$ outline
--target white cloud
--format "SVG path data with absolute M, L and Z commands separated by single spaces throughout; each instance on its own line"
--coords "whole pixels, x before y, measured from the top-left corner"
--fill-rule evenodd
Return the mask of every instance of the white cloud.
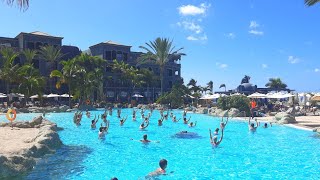
M 180 27 L 182 27 L 186 30 L 189 30 L 197 34 L 201 33 L 203 30 L 201 26 L 197 24 L 196 24 L 193 22 L 185 21 L 181 21 L 183 22 L 179 22 L 176 24 Z
M 268 68 L 268 65 L 266 64 L 262 64 L 262 68 L 264 69 Z
M 314 72 L 316 72 L 316 73 L 320 71 L 320 69 L 316 68 L 315 68 Z
M 300 59 L 296 57 L 292 56 L 289 56 L 288 58 L 288 62 L 292 64 L 296 64 L 296 63 L 300 62 Z
M 191 35 L 187 37 L 187 40 L 194 41 L 206 41 L 208 39 L 205 33 L 203 36 L 195 36 Z
M 249 33 L 255 35 L 261 35 L 259 36 L 264 35 L 264 32 L 263 31 L 251 30 L 250 29 Z
M 225 69 L 229 66 L 227 64 L 221 63 L 220 62 L 216 62 L 216 66 L 221 69 Z
M 236 37 L 235 33 L 231 33 L 233 32 L 225 34 L 225 36 L 231 39 L 234 39 Z
M 208 10 L 211 5 L 209 3 L 208 5 L 204 3 L 203 3 L 198 6 L 190 5 L 183 5 L 179 7 L 178 8 L 179 14 L 185 16 L 191 16 L 202 15 L 206 15 L 206 14 Z
M 260 25 L 255 21 L 250 21 L 249 29 L 250 28 L 251 29 L 255 29 L 259 27 Z

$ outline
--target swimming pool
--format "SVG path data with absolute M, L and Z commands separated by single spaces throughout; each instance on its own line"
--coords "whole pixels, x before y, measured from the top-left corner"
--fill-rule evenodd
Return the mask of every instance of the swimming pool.
M 138 130 L 141 121 L 140 112 L 137 112 L 138 122 L 132 122 L 132 109 L 122 109 L 122 115 L 129 114 L 127 122 L 120 128 L 115 110 L 112 117 L 107 117 L 111 121 L 109 131 L 104 142 L 98 139 L 98 129 L 94 130 L 89 129 L 91 121 L 84 114 L 81 127 L 76 127 L 72 121 L 73 113 L 56 113 L 48 114 L 47 118 L 64 128 L 59 134 L 65 146 L 54 155 L 44 158 L 25 179 L 33 179 L 39 178 L 52 179 L 109 179 L 115 176 L 120 179 L 143 179 L 150 172 L 158 168 L 158 161 L 163 158 L 168 160 L 167 172 L 174 171 L 172 174 L 160 177 L 160 179 L 319 179 L 320 155 L 320 139 L 315 138 L 312 132 L 300 130 L 282 126 L 275 126 L 266 129 L 260 128 L 254 134 L 248 131 L 247 122 L 239 121 L 230 121 L 226 127 L 224 139 L 218 148 L 213 148 L 210 143 L 208 129 L 214 129 L 219 126 L 219 119 L 205 115 L 188 113 L 192 121 L 198 121 L 196 128 L 190 128 L 181 122 L 175 123 L 170 120 L 164 121 L 162 128 L 156 125 L 160 116 L 158 111 L 154 111 L 148 128 L 144 131 Z M 180 139 L 172 135 L 183 130 L 195 132 L 200 136 L 194 139 Z M 148 139 L 161 141 L 158 143 L 143 144 L 129 139 L 141 140 L 143 134 L 148 134 Z M 18 119 L 29 119 L 35 114 L 29 114 L 25 117 L 18 115 Z M 182 111 L 173 111 L 178 118 L 182 117 Z M 102 111 L 92 111 L 91 116 L 102 114 Z M 0 121 L 5 118 L 1 116 Z

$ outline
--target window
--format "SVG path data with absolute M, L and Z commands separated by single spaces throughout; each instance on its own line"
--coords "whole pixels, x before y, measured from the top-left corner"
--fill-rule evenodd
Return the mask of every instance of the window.
M 112 51 L 112 60 L 116 60 L 116 51 Z
M 175 75 L 178 76 L 179 75 L 179 71 L 177 71 L 179 70 L 175 71 Z
M 148 70 L 152 72 L 153 71 L 151 67 L 149 67 Z
M 128 54 L 127 53 L 123 53 L 123 60 L 126 61 L 128 60 Z
M 169 83 L 169 88 L 172 88 L 172 81 L 167 82 Z
M 35 49 L 35 46 L 33 42 L 27 42 L 27 47 L 25 48 L 30 49 L 32 50 Z
M 168 69 L 168 76 L 172 76 L 173 74 L 172 70 L 170 69 Z
M 122 58 L 123 56 L 121 51 L 118 51 L 116 57 L 116 59 L 120 61 L 124 59 Z
M 112 60 L 112 52 L 110 51 L 106 51 L 105 54 L 106 60 Z

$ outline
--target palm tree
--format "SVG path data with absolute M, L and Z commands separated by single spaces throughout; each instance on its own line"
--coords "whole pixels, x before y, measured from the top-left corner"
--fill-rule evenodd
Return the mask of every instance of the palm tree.
M 273 88 L 277 89 L 286 88 L 287 86 L 286 84 L 282 82 L 280 78 L 270 78 L 269 81 L 265 86 L 269 88 Z
M 192 78 L 193 79 L 190 79 L 189 83 L 186 85 L 189 87 L 190 91 L 193 91 L 191 92 L 196 93 L 202 89 L 197 85 L 197 81 L 196 80 Z
M 37 51 L 28 49 L 25 49 L 22 53 L 22 54 L 25 58 L 26 62 L 25 60 L 25 63 L 30 64 L 32 64 L 32 60 L 35 59 L 36 55 L 37 57 Z
M 16 0 L 18 7 L 21 7 L 19 8 L 25 10 L 28 9 L 29 5 L 29 0 Z M 15 0 L 6 0 L 6 1 L 8 5 L 12 5 L 13 4 Z
M 311 6 L 319 2 L 320 2 L 320 0 L 305 0 L 305 3 L 307 6 Z
M 251 77 L 247 75 L 246 74 L 242 80 L 241 79 L 241 84 L 245 83 L 249 83 Z
M 207 87 L 210 92 L 213 93 L 213 81 L 209 81 L 207 84 Z
M 225 88 L 225 93 L 226 91 L 226 85 L 225 84 L 221 84 L 219 87 L 219 89 L 223 87 Z
M 185 55 L 187 54 L 182 53 L 178 53 L 184 48 L 180 48 L 176 50 L 174 45 L 173 47 L 172 43 L 173 41 L 166 38 L 157 38 L 157 39 L 148 43 L 145 43 L 147 47 L 141 46 L 138 47 L 146 51 L 146 53 L 141 55 L 140 58 L 140 62 L 143 63 L 150 61 L 152 61 L 159 65 L 160 69 L 161 92 L 162 95 L 163 93 L 164 74 L 164 70 L 165 66 L 169 61 L 172 56 L 176 56 L 174 57 Z
M 1 70 L 0 71 L 0 79 L 4 80 L 6 83 L 6 88 L 7 94 L 9 94 L 10 86 L 10 84 L 16 82 L 17 78 L 17 71 L 19 67 L 19 64 L 15 64 L 14 60 L 18 57 L 18 53 L 16 53 L 13 49 L 9 48 L 2 48 L 4 49 L 0 49 L 0 53 L 2 56 L 3 66 Z
M 60 51 L 60 49 L 50 45 L 51 46 L 44 46 L 40 47 L 39 56 L 39 58 L 46 61 L 47 62 L 49 62 L 49 72 L 48 70 L 49 76 L 54 67 L 59 60 L 63 57 L 63 55 Z M 50 93 L 52 93 L 52 82 L 50 78 L 49 80 L 49 85 Z
M 63 83 L 68 85 L 69 95 L 69 106 L 71 109 L 71 100 L 72 84 L 74 84 L 77 75 L 80 71 L 79 72 L 79 67 L 75 62 L 73 58 L 72 60 L 66 61 L 62 61 L 61 63 L 63 66 L 61 72 L 58 70 L 53 70 L 50 75 L 50 78 L 54 77 L 58 77 L 59 79 L 56 84 L 56 88 L 59 89 Z
M 18 72 L 19 79 L 18 81 L 19 85 L 18 87 L 18 91 L 23 93 L 25 98 L 25 103 L 26 103 L 29 97 L 34 94 L 38 94 L 40 97 L 43 91 L 43 88 L 45 84 L 45 79 L 42 75 L 41 77 L 39 71 L 32 66 L 32 64 L 26 64 L 19 68 L 17 72 Z

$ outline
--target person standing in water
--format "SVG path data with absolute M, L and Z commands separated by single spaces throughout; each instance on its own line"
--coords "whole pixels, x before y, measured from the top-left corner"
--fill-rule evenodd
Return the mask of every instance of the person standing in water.
M 191 127 L 195 127 L 197 125 L 197 121 L 194 122 L 196 123 L 191 122 L 191 124 L 190 122 L 188 126 Z
M 96 114 L 94 118 L 91 122 L 91 129 L 96 129 L 96 123 L 97 123 L 99 119 L 99 115 L 97 119 L 96 118 Z
M 252 131 L 256 131 L 257 127 L 258 129 L 259 124 L 257 120 L 258 119 L 255 119 L 256 125 L 255 127 L 253 122 L 252 124 L 250 121 L 250 117 L 248 121 L 249 130 Z
M 158 120 L 158 126 L 162 126 L 164 119 L 164 117 L 160 117 L 162 118 Z
M 126 121 L 128 116 L 126 116 L 126 117 L 121 119 L 120 122 L 120 126 L 122 126 L 125 122 Z
M 185 118 L 183 118 L 183 122 L 184 124 L 188 124 L 189 120 L 190 122 L 191 117 L 191 115 L 188 120 Z
M 166 170 L 168 162 L 166 159 L 161 159 L 159 162 L 159 164 L 160 168 L 159 168 L 154 171 L 148 174 L 150 175 L 147 176 L 153 176 L 166 175 Z M 172 171 L 171 173 L 173 173 Z
M 217 136 L 214 136 L 212 137 L 211 129 L 209 129 L 210 139 L 211 144 L 216 147 L 217 146 L 222 142 L 224 133 L 224 129 L 221 130 L 222 134 L 220 138 L 220 139 L 219 141 Z
M 141 123 L 140 127 L 141 131 L 143 129 L 146 129 L 147 128 L 149 124 L 149 120 L 147 118 Z M 145 122 L 146 124 L 147 125 L 144 124 Z

